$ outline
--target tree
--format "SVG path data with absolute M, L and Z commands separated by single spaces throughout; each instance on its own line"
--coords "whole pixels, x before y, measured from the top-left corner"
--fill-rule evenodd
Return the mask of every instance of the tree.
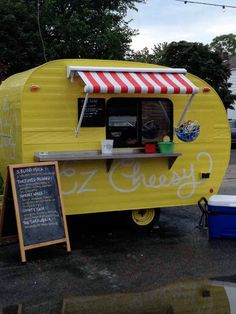
M 201 43 L 193 42 L 179 41 L 181 42 L 173 42 L 164 47 L 162 55 L 159 50 L 156 60 L 155 58 L 156 63 L 171 67 L 180 67 L 184 68 L 189 72 L 203 79 L 211 85 L 217 92 L 221 98 L 226 108 L 230 108 L 230 105 L 234 102 L 233 97 L 229 88 L 231 84 L 227 83 L 230 76 L 230 70 L 228 64 L 224 63 L 219 53 L 211 50 L 209 46 Z
M 137 34 L 137 31 L 130 28 L 129 23 L 124 19 L 128 9 L 134 9 L 137 3 L 145 2 L 145 0 L 66 0 L 1 0 L 0 5 L 0 55 L 1 59 L 0 70 L 2 76 L 10 75 L 17 72 L 36 66 L 48 60 L 63 58 L 81 58 L 114 59 L 123 59 L 130 48 L 132 37 Z
M 15 1 L 1 0 L 0 5 L 0 77 L 0 81 L 8 76 L 12 74 L 37 65 L 42 61 L 42 51 L 39 39 L 36 16 L 36 7 L 33 1 L 29 1 L 19 0 Z
M 148 63 L 151 63 L 152 61 L 152 55 L 150 53 L 149 49 L 146 47 L 139 51 L 133 51 L 135 50 L 130 51 L 129 55 L 127 56 L 127 60 L 132 61 Z
M 162 56 L 164 55 L 164 51 L 168 44 L 169 43 L 165 42 L 153 46 L 155 47 L 152 49 L 152 53 L 151 54 L 150 50 L 146 47 L 139 51 L 133 51 L 133 49 L 127 59 L 131 61 L 141 62 L 158 64 L 162 63 L 161 60 Z
M 168 45 L 168 43 L 166 42 L 162 42 L 164 43 L 160 43 L 156 45 L 154 45 L 152 57 L 153 62 L 157 64 L 163 64 L 162 58 L 165 56 L 165 50 L 167 49 Z
M 232 56 L 236 55 L 236 35 L 232 33 L 228 34 L 227 34 L 215 37 L 210 44 L 211 49 L 218 52 L 223 56 L 224 53 L 226 53 L 230 56 Z

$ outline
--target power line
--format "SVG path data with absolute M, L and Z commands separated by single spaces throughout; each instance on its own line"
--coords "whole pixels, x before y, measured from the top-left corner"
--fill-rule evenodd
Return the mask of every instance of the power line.
M 223 9 L 227 8 L 231 8 L 236 9 L 236 6 L 231 5 L 219 4 L 213 3 L 201 2 L 197 1 L 181 0 L 175 0 L 181 2 L 182 2 L 186 4 L 188 3 L 193 4 L 198 4 L 211 6 L 220 7 Z
M 43 51 L 43 55 L 46 62 L 47 62 L 46 52 L 43 38 L 41 29 L 40 20 L 40 4 L 39 0 L 38 0 L 37 5 L 37 17 L 38 29 L 41 42 Z

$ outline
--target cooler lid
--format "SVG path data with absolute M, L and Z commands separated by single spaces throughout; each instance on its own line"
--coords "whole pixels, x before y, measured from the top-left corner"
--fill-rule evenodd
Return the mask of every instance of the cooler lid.
M 208 205 L 213 206 L 221 206 L 232 207 L 236 207 L 236 195 L 213 195 L 215 196 L 211 196 L 208 201 Z

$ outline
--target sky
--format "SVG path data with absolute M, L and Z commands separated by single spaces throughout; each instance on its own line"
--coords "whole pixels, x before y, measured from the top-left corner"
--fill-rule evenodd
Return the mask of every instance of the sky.
M 132 47 L 135 51 L 140 50 L 147 46 L 150 50 L 156 45 L 160 43 L 184 40 L 191 42 L 201 42 L 205 44 L 210 43 L 214 37 L 224 34 L 232 33 L 236 34 L 236 8 L 227 8 L 224 10 L 220 7 L 208 6 L 204 5 L 187 3 L 187 4 L 173 0 L 146 0 L 147 4 L 141 4 L 137 5 L 138 11 L 129 11 L 126 20 L 133 19 L 130 23 L 130 27 L 139 31 L 139 35 L 133 38 Z M 236 6 L 236 0 L 194 0 L 198 2 L 203 2 Z

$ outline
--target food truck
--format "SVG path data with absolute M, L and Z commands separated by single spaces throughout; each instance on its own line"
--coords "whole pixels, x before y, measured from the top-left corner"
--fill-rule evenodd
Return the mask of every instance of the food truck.
M 52 61 L 24 72 L 12 76 L 5 80 L 0 87 L 0 171 L 5 180 L 7 167 L 11 164 L 51 161 L 58 161 L 66 215 L 121 211 L 126 211 L 134 225 L 142 229 L 151 225 L 158 216 L 160 208 L 193 205 L 203 196 L 207 199 L 218 191 L 227 168 L 230 156 L 230 130 L 225 109 L 221 100 L 213 88 L 204 81 L 182 69 L 169 68 L 151 64 L 124 61 L 70 59 Z

